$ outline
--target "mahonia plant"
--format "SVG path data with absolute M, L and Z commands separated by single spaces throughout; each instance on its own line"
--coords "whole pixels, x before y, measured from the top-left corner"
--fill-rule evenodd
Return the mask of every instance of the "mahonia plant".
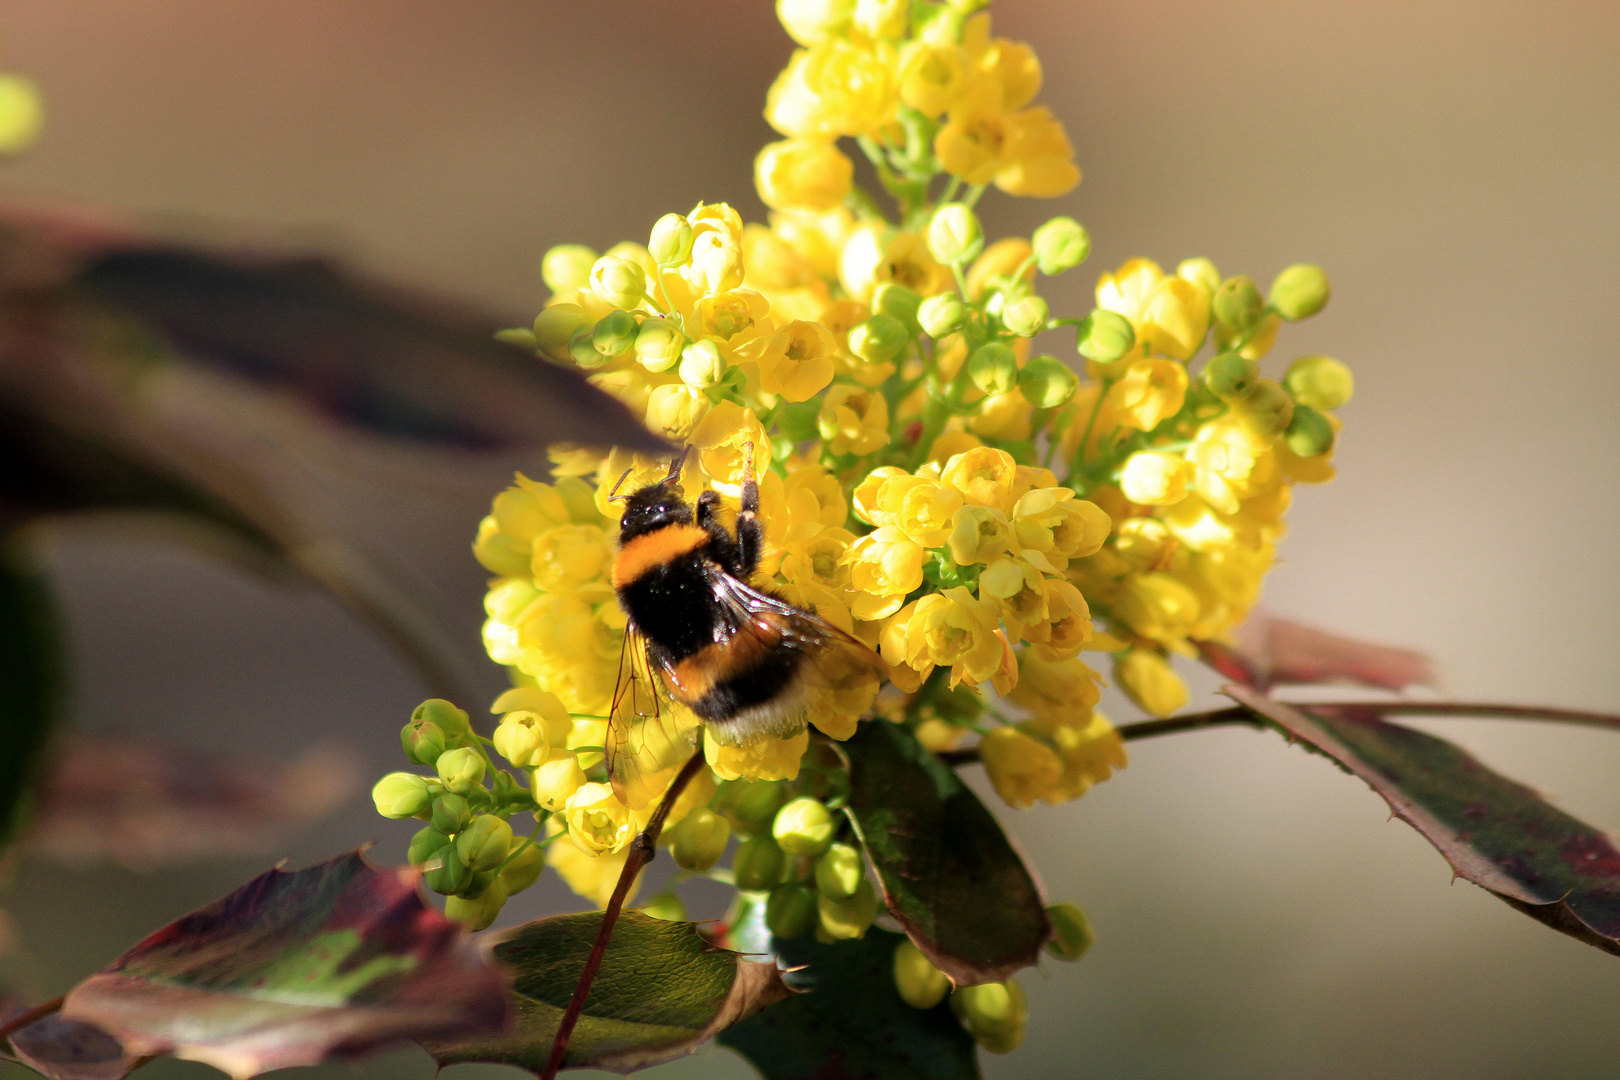
M 693 447 L 679 479 L 687 492 L 715 489 L 734 511 L 751 462 L 757 464 L 766 546 L 755 582 L 872 646 L 891 676 L 817 702 L 805 733 L 731 748 L 704 737 L 705 768 L 680 792 L 663 835 L 682 871 L 643 911 L 682 920 L 678 881 L 701 874 L 736 886 L 732 927 L 757 908 L 774 938 L 859 939 L 882 907 L 857 839 L 839 813 L 849 779 L 816 745 L 850 739 L 860 723 L 900 724 L 928 751 L 948 751 L 972 734 L 995 791 L 1014 808 L 1074 799 L 1127 763 L 1121 738 L 1098 708 L 1100 676 L 1081 654 L 1106 656 L 1115 683 L 1148 714 L 1167 717 L 1189 698 L 1171 658 L 1227 636 L 1252 608 L 1274 558 L 1294 482 L 1325 483 L 1352 375 L 1338 360 L 1310 355 L 1262 375 L 1282 326 L 1322 311 L 1330 290 L 1320 268 L 1289 266 L 1265 290 L 1196 256 L 1168 271 L 1142 258 L 1100 275 L 1091 312 L 1053 313 L 1039 286 L 1087 260 L 1091 238 L 1073 217 L 1056 216 L 1031 234 L 987 242 L 974 208 L 991 185 L 1013 196 L 1060 197 L 1081 180 L 1062 124 L 1038 104 L 1042 67 L 1028 45 L 994 37 L 983 4 L 863 0 L 778 0 L 779 18 L 799 46 L 769 91 L 765 117 L 783 137 L 758 152 L 753 177 L 770 219 L 748 225 L 725 203 L 664 215 L 646 238 L 598 252 L 571 243 L 546 252 L 541 271 L 552 295 L 530 328 L 505 333 L 550 362 L 578 367 L 674 444 Z M 610 582 L 620 505 L 609 494 L 662 480 L 669 462 L 618 450 L 555 446 L 550 484 L 519 476 L 479 526 L 473 553 L 492 574 L 483 643 L 516 685 L 493 704 L 500 723 L 485 740 L 449 702 L 425 702 L 402 733 L 407 755 L 437 775 L 390 774 L 375 789 L 382 814 L 426 820 L 409 851 L 454 918 L 480 929 L 548 862 L 577 893 L 604 906 L 676 763 L 655 732 L 629 746 L 648 757 L 646 791 L 616 794 L 604 768 L 609 723 L 647 724 L 611 710 L 624 668 L 626 621 Z M 1007 1052 L 1021 1040 L 1026 1009 L 1015 981 L 958 986 L 951 1008 L 984 1049 Z M 895 985 L 914 1008 L 935 1007 L 952 983 L 914 944 L 895 951 Z M 1078 960 L 1091 936 L 1078 907 L 1052 906 L 1050 954 Z M 856 184 L 851 148 L 868 160 L 894 210 Z M 1074 342 L 1069 359 L 1033 349 L 1036 338 Z M 532 835 L 514 836 L 511 819 L 534 817 Z

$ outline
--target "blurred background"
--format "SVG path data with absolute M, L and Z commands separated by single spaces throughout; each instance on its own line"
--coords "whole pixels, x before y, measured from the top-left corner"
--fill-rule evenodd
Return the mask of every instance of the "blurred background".
M 1266 603 L 1280 613 L 1355 636 L 1423 647 L 1437 656 L 1449 697 L 1619 709 L 1620 347 L 1615 329 L 1620 207 L 1620 7 L 1600 2 L 1173 0 L 1000 0 L 994 31 L 1035 45 L 1047 71 L 1041 99 L 1066 122 L 1086 179 L 1062 200 L 1015 201 L 992 191 L 980 206 L 992 236 L 1072 213 L 1093 233 L 1092 261 L 1044 289 L 1056 310 L 1086 312 L 1097 274 L 1136 254 L 1170 265 L 1195 254 L 1264 282 L 1291 261 L 1324 265 L 1335 290 L 1325 314 L 1285 331 L 1266 373 L 1310 351 L 1341 357 L 1358 377 L 1332 486 L 1300 489 Z M 765 90 L 791 49 L 767 2 L 322 0 L 0 1 L 0 67 L 36 78 L 49 109 L 45 142 L 0 177 L 12 189 L 72 196 L 180 221 L 253 225 L 527 320 L 544 297 L 536 262 L 552 243 L 642 240 L 659 214 L 722 199 L 763 220 L 750 180 Z M 1032 1010 L 1027 1043 L 1013 1057 L 984 1061 L 989 1078 L 1614 1077 L 1620 961 L 1531 922 L 1465 882 L 1358 782 L 1273 736 L 1243 728 L 1131 744 L 1132 767 L 1076 804 L 1003 814 L 1058 898 L 1086 907 L 1100 939 L 1085 961 L 1024 974 Z M 423 691 L 367 630 L 321 595 L 272 585 L 151 536 L 104 526 L 61 529 L 49 547 L 76 654 L 73 714 L 81 730 L 173 739 L 198 752 L 244 754 L 270 772 L 322 740 L 347 747 L 365 778 L 399 766 L 395 733 Z M 4 892 L 15 976 L 41 995 L 58 993 L 166 920 L 224 893 L 284 854 L 303 864 L 372 838 L 383 861 L 400 861 L 410 829 L 377 819 L 361 789 L 322 823 L 262 853 L 142 872 L 25 857 Z M 477 653 L 482 578 L 467 545 L 488 500 L 518 462 L 429 463 L 405 454 L 351 454 L 315 439 L 273 470 L 333 527 L 382 545 L 432 592 L 492 698 L 503 680 Z M 1461 720 L 1428 723 L 1598 827 L 1620 828 L 1620 737 L 1597 731 Z M 321 1074 L 428 1079 L 434 1068 L 423 1053 L 403 1050 Z M 504 923 L 582 906 L 550 875 L 507 908 Z M 715 1050 L 644 1074 L 664 1078 L 751 1075 L 729 1052 Z M 153 1079 L 218 1075 L 195 1063 L 161 1062 L 142 1071 Z M 512 1069 L 458 1066 L 450 1080 L 519 1075 Z

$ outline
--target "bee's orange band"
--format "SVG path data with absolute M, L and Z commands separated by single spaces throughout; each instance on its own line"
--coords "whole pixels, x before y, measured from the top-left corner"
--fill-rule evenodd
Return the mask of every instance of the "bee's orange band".
M 742 628 L 727 641 L 708 646 L 677 664 L 665 677 L 672 697 L 688 705 L 694 704 L 718 684 L 758 664 L 762 655 L 781 643 L 782 635 L 778 628 L 752 623 Z
M 650 570 L 689 553 L 704 544 L 709 539 L 707 531 L 697 525 L 671 525 L 634 538 L 620 547 L 613 569 L 612 581 L 614 588 L 620 588 L 632 582 Z

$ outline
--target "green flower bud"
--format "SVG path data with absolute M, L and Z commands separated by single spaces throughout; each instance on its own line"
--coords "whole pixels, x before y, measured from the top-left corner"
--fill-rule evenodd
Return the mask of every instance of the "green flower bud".
M 946 292 L 927 298 L 919 305 L 917 318 L 920 328 L 931 337 L 938 339 L 960 330 L 968 319 L 968 308 L 955 292 Z
M 1007 982 L 958 987 L 951 997 L 951 1007 L 967 1030 L 984 1049 L 992 1053 L 1006 1053 L 1016 1048 L 1023 1040 L 1028 1011 L 1027 1002 L 1019 985 L 1011 980 Z
M 1087 231 L 1071 217 L 1062 216 L 1053 218 L 1036 229 L 1032 236 L 1032 245 L 1038 269 L 1047 276 L 1054 276 L 1083 263 L 1089 257 L 1091 242 Z
M 401 729 L 400 738 L 405 755 L 411 760 L 421 764 L 432 764 L 446 749 L 446 740 L 443 730 L 435 723 L 425 720 L 411 720 Z
M 743 841 L 739 846 L 733 860 L 733 871 L 736 887 L 745 890 L 761 890 L 773 888 L 781 879 L 785 866 L 785 856 L 774 840 L 763 835 Z
M 909 341 L 909 332 L 902 321 L 890 315 L 879 313 L 852 328 L 848 335 L 848 346 L 855 355 L 871 363 L 885 363 L 895 359 L 903 352 Z
M 471 816 L 471 808 L 467 800 L 461 796 L 450 792 L 444 792 L 432 800 L 430 821 L 434 829 L 448 836 L 458 833 L 466 826 Z
M 871 311 L 897 319 L 906 326 L 909 336 L 918 328 L 918 315 L 921 299 L 915 291 L 896 282 L 888 281 L 878 285 L 874 291 L 871 304 Z
M 1306 356 L 1293 361 L 1284 378 L 1284 384 L 1297 403 L 1321 410 L 1334 410 L 1348 402 L 1352 396 L 1354 385 L 1350 369 L 1340 361 L 1324 356 Z
M 1023 396 L 1037 408 L 1057 408 L 1072 398 L 1078 386 L 1078 377 L 1070 368 L 1053 356 L 1042 354 L 1031 358 L 1018 375 L 1018 387 Z
M 1252 391 L 1259 376 L 1259 368 L 1257 363 L 1234 352 L 1227 352 L 1214 357 L 1205 368 L 1203 377 L 1211 392 L 1224 401 L 1234 401 L 1244 398 Z
M 1221 277 L 1217 268 L 1209 258 L 1197 257 L 1183 260 L 1177 267 L 1175 276 L 1202 286 L 1212 298 L 1221 283 Z
M 1235 409 L 1253 429 L 1263 435 L 1275 435 L 1285 430 L 1290 422 L 1294 408 L 1294 402 L 1275 380 L 1259 379 L 1246 397 L 1235 403 Z
M 590 271 L 590 288 L 596 296 L 612 307 L 626 309 L 638 306 L 646 295 L 646 274 L 640 263 L 614 256 L 603 256 L 594 263 Z
M 468 714 L 448 701 L 441 699 L 428 699 L 412 710 L 411 721 L 423 721 L 435 724 L 445 733 L 447 744 L 457 737 L 468 734 L 470 730 Z
M 800 797 L 789 802 L 778 811 L 772 825 L 772 836 L 786 854 L 798 856 L 816 856 L 822 854 L 831 841 L 837 826 L 832 813 L 823 803 L 808 797 Z
M 698 808 L 689 812 L 672 831 L 671 851 L 674 861 L 684 869 L 696 872 L 706 871 L 718 861 L 726 849 L 731 833 L 730 824 L 721 816 L 705 808 Z
M 632 349 L 638 337 L 639 326 L 632 314 L 623 310 L 614 310 L 600 320 L 592 332 L 592 346 L 605 357 L 618 357 Z
M 768 831 L 778 811 L 786 800 L 787 794 L 783 785 L 776 781 L 755 781 L 742 783 L 738 794 L 731 804 L 731 814 L 743 831 L 756 832 Z
M 928 1009 L 937 1005 L 951 988 L 950 980 L 944 973 L 938 970 L 910 940 L 904 940 L 897 946 L 894 957 L 894 976 L 900 996 L 910 1005 L 919 1009 Z
M 407 854 L 407 862 L 412 865 L 419 865 L 424 863 L 446 844 L 450 843 L 450 838 L 430 825 L 418 831 L 411 840 Z
M 817 888 L 821 894 L 840 900 L 849 898 L 855 893 L 864 876 L 864 864 L 859 850 L 849 844 L 833 843 L 817 862 L 814 875 Z
M 446 902 L 445 913 L 446 917 L 463 925 L 466 930 L 475 932 L 486 928 L 494 922 L 508 898 L 507 889 L 500 880 L 496 879 L 474 897 L 450 896 Z
M 984 244 L 982 228 L 974 211 L 963 203 L 944 203 L 936 210 L 928 227 L 927 242 L 930 253 L 940 263 L 949 265 L 969 262 L 979 254 Z
M 1273 282 L 1269 294 L 1269 304 L 1284 320 L 1295 321 L 1313 316 L 1324 308 L 1330 296 L 1330 286 L 1325 274 L 1319 267 L 1307 264 L 1295 264 L 1283 270 Z
M 1078 329 L 1077 349 L 1080 354 L 1099 363 L 1112 363 L 1129 353 L 1135 344 L 1134 328 L 1128 319 L 1118 313 L 1097 308 L 1083 320 Z
M 608 358 L 604 356 L 596 349 L 594 341 L 594 324 L 580 326 L 569 342 L 567 348 L 568 357 L 579 367 L 589 370 L 605 365 Z
M 1049 313 L 1049 308 L 1046 300 L 1038 295 L 1028 295 L 1020 298 L 1006 305 L 1001 312 L 1001 319 L 1006 329 L 1020 337 L 1031 338 L 1045 329 Z
M 686 920 L 686 912 L 683 901 L 674 892 L 666 891 L 653 896 L 638 909 L 649 917 L 672 922 L 682 922 Z
M 538 341 L 531 328 L 524 327 L 508 328 L 497 331 L 493 336 L 497 341 L 523 349 L 530 352 L 538 352 Z
M 684 347 L 679 366 L 679 374 L 682 381 L 695 389 L 706 389 L 720 383 L 726 374 L 726 364 L 713 340 L 703 339 L 691 342 Z
M 649 236 L 648 251 L 660 267 L 673 267 L 684 263 L 690 255 L 693 244 L 693 231 L 688 219 L 679 214 L 667 213 L 655 223 Z
M 532 886 L 541 875 L 545 862 L 544 849 L 522 837 L 514 837 L 511 849 L 508 853 L 508 860 L 500 870 L 499 875 L 509 895 L 514 895 Z
M 669 369 L 679 362 L 687 339 L 669 320 L 653 318 L 642 322 L 635 337 L 634 348 L 638 362 L 649 372 L 661 372 Z
M 428 808 L 434 799 L 426 778 L 412 773 L 394 772 L 383 777 L 373 786 L 372 795 L 378 813 L 386 818 L 401 819 L 416 816 Z
M 576 304 L 560 303 L 543 309 L 535 319 L 533 329 L 538 351 L 547 358 L 560 363 L 567 362 L 570 358 L 569 344 L 576 333 L 583 327 L 590 325 L 591 321 L 585 310 Z
M 458 858 L 476 872 L 494 870 L 503 863 L 510 848 L 513 834 L 509 824 L 498 817 L 487 815 L 475 818 L 456 837 L 455 842 Z
M 1254 281 L 1248 275 L 1239 275 L 1222 282 L 1215 292 L 1212 301 L 1212 312 L 1218 324 L 1240 334 L 1253 326 L 1263 312 L 1265 302 Z
M 1046 943 L 1046 951 L 1055 957 L 1067 961 L 1077 961 L 1090 949 L 1094 940 L 1093 932 L 1086 917 L 1079 907 L 1071 903 L 1061 903 L 1047 908 L 1047 913 L 1053 928 L 1053 938 Z
M 852 895 L 843 899 L 835 899 L 824 893 L 819 894 L 817 904 L 821 929 L 826 936 L 835 939 L 854 939 L 863 937 L 878 912 L 878 901 L 875 889 L 870 881 L 863 878 Z
M 485 771 L 485 763 L 478 751 L 470 747 L 464 747 L 445 752 L 437 761 L 436 766 L 440 778 L 447 790 L 459 795 L 466 795 L 482 783 Z
M 1019 371 L 1013 349 L 1001 342 L 990 342 L 976 349 L 968 360 L 968 374 L 974 385 L 987 394 L 999 394 L 1011 391 L 1017 384 Z
M 543 256 L 541 262 L 541 276 L 546 285 L 555 293 L 573 290 L 585 287 L 589 279 L 592 267 L 598 257 L 591 248 L 576 244 L 565 244 L 552 247 Z
M 1287 446 L 1298 456 L 1306 458 L 1319 456 L 1332 450 L 1335 439 L 1335 433 L 1328 419 L 1324 414 L 1308 405 L 1296 404 L 1284 435 Z
M 424 881 L 430 889 L 444 895 L 451 895 L 462 891 L 471 882 L 472 872 L 457 856 L 455 844 L 447 844 L 431 856 L 425 865 Z
M 815 894 L 806 886 L 794 883 L 781 883 L 772 888 L 766 904 L 765 921 L 773 936 L 785 940 L 791 940 L 801 937 L 815 927 L 817 912 Z

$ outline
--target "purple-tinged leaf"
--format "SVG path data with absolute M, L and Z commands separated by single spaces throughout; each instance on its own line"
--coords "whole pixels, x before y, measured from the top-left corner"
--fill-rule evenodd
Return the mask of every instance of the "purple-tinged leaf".
M 422 902 L 416 871 L 373 868 L 356 851 L 295 873 L 274 869 L 226 897 L 161 929 L 67 994 L 62 1016 L 98 1025 L 135 1055 L 167 1054 L 208 1063 L 236 1077 L 348 1056 L 400 1039 L 449 1038 L 499 1030 L 508 1016 L 504 985 L 462 929 Z
M 1369 643 L 1333 634 L 1256 610 L 1237 632 L 1236 658 L 1244 668 L 1244 673 L 1230 671 L 1226 674 L 1262 688 L 1282 684 L 1350 683 L 1395 691 L 1435 681 L 1433 662 L 1425 653 L 1410 649 Z
M 1533 790 L 1496 773 L 1456 745 L 1429 734 L 1389 722 L 1364 709 L 1319 705 L 1291 706 L 1244 686 L 1228 685 L 1223 691 L 1365 782 L 1384 798 L 1394 814 L 1417 829 L 1447 859 L 1456 874 L 1490 891 L 1515 908 L 1553 928 L 1620 956 L 1620 853 L 1609 836 L 1554 807 Z
M 1039 885 L 993 815 L 953 771 L 895 723 L 863 723 L 856 735 L 841 746 L 849 761 L 850 793 L 846 811 L 869 858 L 876 869 L 888 909 L 930 961 L 961 986 L 1003 981 L 1020 968 L 1034 964 L 1051 931 Z
M 11 1051 L 0 1055 L 23 1064 L 51 1080 L 121 1080 L 139 1064 L 140 1059 L 126 1052 L 118 1041 L 94 1025 L 64 1017 L 58 1013 L 47 1016 L 12 1033 L 9 1039 Z M 4 1022 L 24 1011 L 22 1006 L 9 1003 L 0 1010 L 0 1022 Z
M 655 919 L 633 910 L 620 916 L 569 1043 L 563 1067 L 593 1067 L 627 1074 L 690 1053 L 725 1029 L 788 995 L 774 963 L 757 963 L 705 941 L 694 924 Z M 540 919 L 489 938 L 493 962 L 510 977 L 514 1024 L 505 1034 L 421 1041 L 439 1063 L 498 1062 L 540 1072 L 546 1061 L 560 1022 L 601 924 L 601 912 L 587 912 Z

